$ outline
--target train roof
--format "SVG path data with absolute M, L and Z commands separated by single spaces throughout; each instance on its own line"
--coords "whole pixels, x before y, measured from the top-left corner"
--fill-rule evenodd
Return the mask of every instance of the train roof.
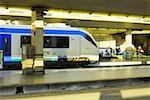
M 67 25 L 61 24 L 62 25 L 56 24 L 49 24 L 48 26 L 44 26 L 44 30 L 61 30 L 74 31 L 80 31 L 86 33 L 86 34 L 91 36 L 92 35 L 88 32 L 80 28 L 72 27 Z M 31 25 L 0 25 L 0 29 L 6 28 L 11 29 L 29 29 L 30 30 L 31 29 Z M 20 31 L 20 33 L 21 33 L 21 32 Z

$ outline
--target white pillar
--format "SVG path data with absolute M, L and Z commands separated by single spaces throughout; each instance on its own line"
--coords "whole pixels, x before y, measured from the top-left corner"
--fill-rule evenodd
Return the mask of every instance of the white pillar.
M 134 50 L 134 45 L 132 43 L 132 32 L 131 34 L 132 30 L 130 29 L 129 29 L 124 33 L 125 35 L 125 41 L 121 46 L 120 44 L 121 51 L 126 51 L 124 50 L 128 47 L 132 47 Z
M 32 25 L 32 41 L 31 43 L 34 47 L 35 45 L 35 57 L 38 57 L 43 58 L 43 30 L 44 24 L 43 17 L 42 12 L 43 14 L 43 9 L 41 8 L 35 8 L 32 12 L 31 23 L 32 21 L 31 27 Z
M 126 45 L 132 45 L 132 35 L 131 31 L 133 30 L 130 29 L 126 31 L 125 34 L 125 41 Z

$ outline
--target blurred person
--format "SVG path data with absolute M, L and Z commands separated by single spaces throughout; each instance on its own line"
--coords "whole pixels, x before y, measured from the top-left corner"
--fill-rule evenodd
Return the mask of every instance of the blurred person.
M 142 46 L 138 46 L 138 58 L 141 58 L 144 52 L 142 48 L 140 47 Z
M 119 55 L 120 51 L 120 47 L 118 45 L 116 48 L 116 55 Z
M 138 47 L 136 47 L 136 56 L 138 56 Z
M 126 51 L 123 51 L 122 54 L 123 62 L 126 58 Z

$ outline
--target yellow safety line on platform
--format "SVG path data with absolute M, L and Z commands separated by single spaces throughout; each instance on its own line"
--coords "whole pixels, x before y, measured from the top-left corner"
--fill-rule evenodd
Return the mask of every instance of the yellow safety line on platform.
M 132 89 L 122 90 L 120 91 L 121 93 L 122 98 L 126 99 L 127 98 L 132 98 L 139 97 L 150 96 L 150 88 L 141 88 L 137 89 Z
M 39 96 L 35 97 L 34 95 L 34 97 L 30 96 L 32 97 L 28 96 L 30 97 L 21 98 L 17 98 L 13 99 L 15 98 L 11 99 L 11 98 L 8 100 L 100 100 L 101 93 L 99 92 L 94 92 L 90 93 L 84 93 L 70 94 L 58 95 L 54 95 L 50 96 L 52 95 L 44 96 Z

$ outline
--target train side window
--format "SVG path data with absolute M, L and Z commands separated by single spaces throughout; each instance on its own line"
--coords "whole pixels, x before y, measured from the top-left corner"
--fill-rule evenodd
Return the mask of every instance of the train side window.
M 50 36 L 44 36 L 44 48 L 51 48 L 52 42 L 52 40 Z
M 31 44 L 31 36 L 21 36 L 21 47 L 22 49 L 22 45 L 25 44 Z
M 69 48 L 69 37 L 63 36 L 44 36 L 44 48 Z
M 97 47 L 96 43 L 95 43 L 91 37 L 88 35 L 86 33 L 84 37 L 90 42 Z
M 57 48 L 69 48 L 69 37 L 57 37 Z

